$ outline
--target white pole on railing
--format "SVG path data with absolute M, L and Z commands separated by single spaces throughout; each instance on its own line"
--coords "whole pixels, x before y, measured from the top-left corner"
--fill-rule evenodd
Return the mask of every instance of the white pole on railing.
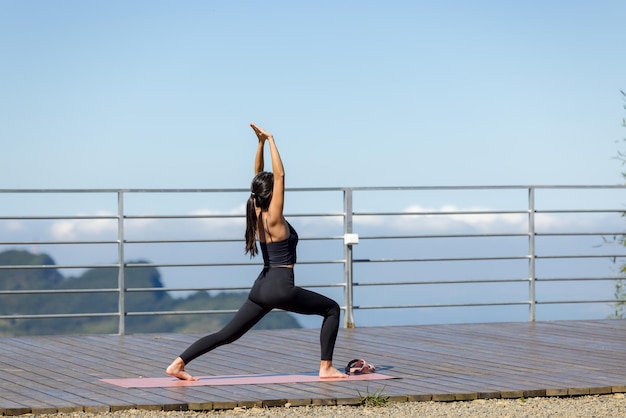
M 345 258 L 344 271 L 345 286 L 344 293 L 344 301 L 346 308 L 344 322 L 346 328 L 354 328 L 355 326 L 353 315 L 353 266 L 352 243 L 346 240 L 345 237 L 352 233 L 353 225 L 353 220 L 352 216 L 353 212 L 352 193 L 352 189 L 344 189 L 344 258 Z
M 120 336 L 125 334 L 125 274 L 124 249 L 124 198 L 123 191 L 118 191 L 118 309 L 119 319 L 118 332 Z
M 535 199 L 535 191 L 534 187 L 529 187 L 529 200 L 528 204 L 529 216 L 529 302 L 529 321 L 534 322 L 536 314 L 535 310 L 536 308 L 536 303 L 535 284 L 536 280 L 535 273 Z

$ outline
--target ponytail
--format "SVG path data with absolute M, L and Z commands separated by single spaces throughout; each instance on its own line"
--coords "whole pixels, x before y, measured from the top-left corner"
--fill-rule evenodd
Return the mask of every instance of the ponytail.
M 246 205 L 246 228 L 245 237 L 246 241 L 245 254 L 250 253 L 251 258 L 258 254 L 258 250 L 256 242 L 257 222 L 256 208 L 263 210 L 267 210 L 271 200 L 273 188 L 274 180 L 273 174 L 269 172 L 259 172 L 253 179 L 251 186 L 251 193 Z
M 245 238 L 246 242 L 245 253 L 250 253 L 250 258 L 255 257 L 258 252 L 256 241 L 256 237 L 257 219 L 256 212 L 254 204 L 254 197 L 255 196 L 251 195 L 248 200 L 246 206 L 246 227 Z

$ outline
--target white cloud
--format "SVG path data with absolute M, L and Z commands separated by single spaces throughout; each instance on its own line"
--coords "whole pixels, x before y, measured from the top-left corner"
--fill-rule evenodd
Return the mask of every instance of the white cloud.
M 53 239 L 58 240 L 75 240 L 89 238 L 102 238 L 105 236 L 110 236 L 117 233 L 117 220 L 113 219 L 70 219 L 53 222 L 50 228 L 50 233 Z M 106 217 L 115 216 L 111 213 L 106 211 L 99 211 L 92 215 L 77 215 L 80 216 L 99 216 Z
M 195 236 L 199 234 L 209 234 L 214 237 L 226 235 L 232 236 L 233 232 L 240 232 L 245 224 L 245 218 L 202 218 L 180 219 L 153 219 L 149 218 L 127 219 L 124 226 L 125 230 L 125 236 L 132 239 L 165 238 L 174 234 L 182 238 Z M 49 228 L 49 232 L 53 240 L 111 239 L 117 238 L 118 228 L 117 220 L 109 218 L 116 215 L 106 211 L 99 211 L 94 214 L 87 215 L 83 214 L 76 216 L 102 216 L 110 219 L 71 219 L 54 221 Z M 241 215 L 244 210 L 240 207 L 227 212 L 207 209 L 199 209 L 187 214 L 195 216 L 224 214 L 229 215 Z
M 25 230 L 25 226 L 22 222 L 15 220 L 11 220 L 7 222 L 6 226 L 6 230 L 10 232 L 17 232 Z
M 485 207 L 463 207 L 447 204 L 438 208 L 426 207 L 415 205 L 408 206 L 399 212 L 408 214 L 395 216 L 357 216 L 354 224 L 369 228 L 386 228 L 389 232 L 404 233 L 450 233 L 448 234 L 469 232 L 480 233 L 526 233 L 529 229 L 529 215 L 525 213 L 494 213 L 498 211 Z M 542 213 L 535 216 L 535 230 L 544 232 L 553 231 L 574 230 L 578 231 L 589 230 L 601 230 L 603 224 L 613 223 L 604 219 L 592 218 L 581 216 L 565 216 L 549 213 Z
M 384 227 L 400 233 L 426 233 L 430 232 L 443 233 L 465 232 L 469 230 L 483 233 L 494 232 L 508 232 L 519 233 L 527 230 L 527 214 L 500 214 L 496 213 L 486 214 L 472 214 L 467 212 L 488 212 L 493 209 L 478 207 L 463 208 L 452 205 L 444 205 L 439 208 L 430 208 L 412 204 L 399 212 L 408 214 L 399 216 L 365 216 L 356 218 L 358 223 L 371 227 Z

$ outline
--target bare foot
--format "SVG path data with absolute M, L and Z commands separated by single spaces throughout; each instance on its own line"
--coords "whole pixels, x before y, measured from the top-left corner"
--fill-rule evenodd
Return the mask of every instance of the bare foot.
M 166 370 L 166 373 L 171 376 L 175 377 L 181 380 L 195 381 L 200 380 L 192 376 L 184 370 L 184 363 L 182 359 L 178 356 Z
M 319 375 L 320 378 L 346 378 L 349 376 L 337 369 L 333 366 L 331 361 L 326 361 L 322 360 L 320 364 L 320 368 Z

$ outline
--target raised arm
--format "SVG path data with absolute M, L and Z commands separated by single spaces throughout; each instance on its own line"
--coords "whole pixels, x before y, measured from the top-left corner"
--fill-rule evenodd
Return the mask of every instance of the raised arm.
M 276 224 L 283 221 L 284 196 L 285 184 L 285 174 L 282 160 L 272 135 L 254 124 L 251 124 L 252 129 L 254 130 L 259 140 L 259 146 L 255 160 L 255 170 L 259 167 L 263 167 L 263 145 L 265 141 L 269 142 L 271 161 L 272 159 L 272 170 L 274 177 L 273 194 L 269 209 L 270 215 L 270 224 Z
M 260 172 L 264 170 L 264 144 L 267 138 L 257 135 L 258 139 L 258 145 L 254 163 L 254 175 L 256 175 Z

